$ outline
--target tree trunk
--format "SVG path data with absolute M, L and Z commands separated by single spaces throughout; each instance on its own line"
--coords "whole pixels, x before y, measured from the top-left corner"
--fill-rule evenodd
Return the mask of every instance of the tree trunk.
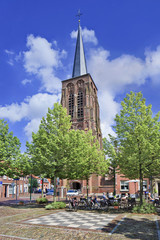
M 141 165 L 140 163 L 140 207 L 142 205 L 143 201 L 143 177 Z
M 87 200 L 88 198 L 88 179 L 86 179 L 87 183 Z
M 54 176 L 54 202 L 56 202 L 56 176 Z
M 113 194 L 115 197 L 116 193 L 116 171 L 114 167 L 114 190 Z

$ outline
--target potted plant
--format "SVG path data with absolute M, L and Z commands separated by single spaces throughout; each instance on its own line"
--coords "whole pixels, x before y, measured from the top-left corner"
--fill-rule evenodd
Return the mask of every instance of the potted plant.
M 113 205 L 114 205 L 114 209 L 119 209 L 119 203 L 118 202 L 114 202 Z
M 24 205 L 24 201 L 20 200 L 22 201 L 19 201 L 19 205 Z

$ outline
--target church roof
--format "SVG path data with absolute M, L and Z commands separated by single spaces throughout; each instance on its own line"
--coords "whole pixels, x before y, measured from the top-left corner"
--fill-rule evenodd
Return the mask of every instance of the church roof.
M 72 78 L 86 74 L 87 74 L 87 70 L 85 57 L 83 43 L 81 29 L 80 22 L 79 22 L 77 38 L 75 54 L 74 61 L 73 69 Z

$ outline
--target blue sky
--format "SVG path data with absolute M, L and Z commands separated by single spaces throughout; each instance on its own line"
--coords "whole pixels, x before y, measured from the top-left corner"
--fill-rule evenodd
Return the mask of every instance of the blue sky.
M 103 0 L 99 1 L 95 0 L 83 0 L 79 1 L 71 0 L 13 0 L 0 0 L 0 31 L 1 35 L 0 42 L 0 118 L 4 118 L 8 122 L 10 130 L 19 138 L 22 144 L 22 151 L 25 151 L 25 141 L 31 139 L 31 132 L 37 130 L 41 118 L 46 114 L 48 107 L 52 107 L 55 102 L 60 100 L 61 90 L 61 81 L 71 77 L 72 72 L 76 38 L 76 32 L 78 25 L 78 20 L 76 15 L 79 8 L 83 14 L 81 18 L 81 24 L 88 71 L 93 78 L 99 90 L 98 96 L 99 98 L 101 118 L 101 126 L 104 137 L 109 133 L 113 133 L 111 126 L 113 125 L 115 115 L 120 109 L 120 102 L 128 92 L 132 90 L 136 92 L 141 91 L 146 99 L 147 104 L 152 104 L 152 109 L 155 115 L 160 109 L 159 99 L 160 85 L 160 0 Z

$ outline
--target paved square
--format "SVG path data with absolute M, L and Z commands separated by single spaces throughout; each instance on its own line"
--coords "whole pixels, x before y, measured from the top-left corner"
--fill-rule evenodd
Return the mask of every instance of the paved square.
M 61 212 L 60 212 L 41 217 L 38 218 L 25 221 L 24 222 L 24 223 L 33 224 L 44 225 L 53 226 L 57 226 L 73 228 L 87 229 L 94 230 L 100 230 L 107 226 L 112 220 L 118 216 L 119 215 L 111 214 L 100 214 L 81 212 L 71 212 L 63 211 Z

